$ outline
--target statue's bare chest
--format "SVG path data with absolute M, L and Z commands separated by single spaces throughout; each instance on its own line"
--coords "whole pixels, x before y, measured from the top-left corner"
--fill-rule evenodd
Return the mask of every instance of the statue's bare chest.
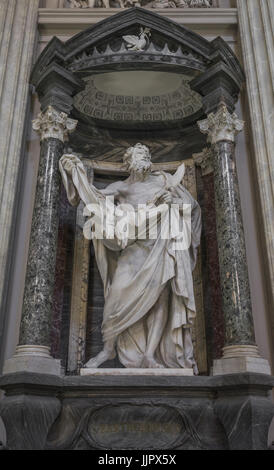
M 149 203 L 151 201 L 164 189 L 165 185 L 165 179 L 160 175 L 158 176 L 150 176 L 147 180 L 134 182 L 125 181 L 119 189 L 119 193 L 117 199 L 118 203 L 128 203 L 133 205 Z

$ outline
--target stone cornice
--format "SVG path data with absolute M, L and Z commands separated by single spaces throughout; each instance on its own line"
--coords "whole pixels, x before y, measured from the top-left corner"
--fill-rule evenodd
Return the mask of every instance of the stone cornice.
M 106 9 L 102 8 L 90 9 L 51 9 L 39 8 L 38 24 L 41 34 L 45 36 L 58 35 L 71 35 L 81 31 L 119 12 L 119 9 Z M 237 9 L 232 8 L 226 9 L 219 8 L 201 9 L 178 9 L 152 9 L 153 12 L 165 17 L 191 29 L 195 32 L 207 31 L 213 34 L 223 32 L 228 34 L 237 30 L 238 20 Z
M 190 393 L 200 394 L 201 390 L 215 393 L 219 391 L 222 395 L 226 391 L 235 390 L 235 387 L 239 387 L 243 390 L 258 390 L 259 387 L 267 392 L 273 388 L 274 384 L 274 377 L 265 374 L 251 373 L 243 373 L 219 376 L 173 377 L 172 381 L 165 377 L 137 377 L 113 376 L 115 377 L 71 376 L 58 377 L 52 375 L 23 372 L 8 374 L 0 376 L 0 384 L 1 390 L 5 390 L 7 396 L 14 392 L 21 393 L 28 391 L 37 394 L 37 390 L 44 391 L 46 390 L 48 394 L 59 392 L 67 393 L 68 395 L 98 391 L 105 395 L 111 395 L 114 391 L 126 394 L 133 386 L 135 390 L 142 389 L 147 393 L 151 392 L 155 394 L 155 387 L 164 394 L 169 390 L 178 396 L 178 390 L 181 393 Z

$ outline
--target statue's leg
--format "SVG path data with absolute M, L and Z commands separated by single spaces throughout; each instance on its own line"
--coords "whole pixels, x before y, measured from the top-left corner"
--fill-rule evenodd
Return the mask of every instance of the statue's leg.
M 104 343 L 104 347 L 102 351 L 96 356 L 92 358 L 86 363 L 84 367 L 87 368 L 97 368 L 106 361 L 109 360 L 114 359 L 116 355 L 115 344 L 115 339 L 108 341 Z
M 146 350 L 142 364 L 142 368 L 163 368 L 164 366 L 157 362 L 154 356 L 163 334 L 166 324 L 168 317 L 168 304 L 170 288 L 169 284 L 167 284 L 156 303 L 150 311 L 147 321 L 148 334 L 147 341 L 147 346 Z

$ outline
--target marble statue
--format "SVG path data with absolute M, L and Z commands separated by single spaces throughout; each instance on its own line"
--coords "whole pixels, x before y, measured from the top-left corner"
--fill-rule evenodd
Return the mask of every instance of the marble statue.
M 98 267 L 104 284 L 105 302 L 102 326 L 104 348 L 98 355 L 87 362 L 86 367 L 96 368 L 106 361 L 118 355 L 120 362 L 127 368 L 193 368 L 194 373 L 198 374 L 193 352 L 191 330 L 196 313 L 192 272 L 195 266 L 201 231 L 201 214 L 199 205 L 181 183 L 185 169 L 183 163 L 174 175 L 161 171 L 152 171 L 151 155 L 149 149 L 140 143 L 128 149 L 124 156 L 124 164 L 130 174 L 126 180 L 114 182 L 101 191 L 88 182 L 85 169 L 80 159 L 74 155 L 66 154 L 61 158 L 59 166 L 70 204 L 76 205 L 82 200 L 86 206 L 96 203 L 103 207 L 107 198 L 113 197 L 115 207 L 119 208 L 130 205 L 139 217 L 144 204 L 151 217 L 153 211 L 161 210 L 161 227 L 170 228 L 169 210 L 175 204 L 178 209 L 181 226 L 185 216 L 183 208 L 187 205 L 190 209 L 190 218 L 189 243 L 185 249 L 175 249 L 174 245 L 177 235 L 164 238 L 161 231 L 157 230 L 154 239 L 147 238 L 147 217 L 143 218 L 142 236 L 137 237 L 135 231 L 132 238 L 117 239 L 116 235 L 110 239 L 104 237 L 92 239 Z M 159 217 L 156 218 L 155 226 L 159 226 Z M 116 218 L 113 223 L 119 225 Z

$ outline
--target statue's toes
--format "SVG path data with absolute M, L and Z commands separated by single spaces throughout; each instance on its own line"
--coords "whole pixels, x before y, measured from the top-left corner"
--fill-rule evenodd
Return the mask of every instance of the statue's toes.
M 155 368 L 163 368 L 165 367 L 161 364 L 155 361 L 156 365 Z
M 96 359 L 92 359 L 90 360 L 85 364 L 84 368 L 97 368 L 98 366 L 97 360 Z
M 164 366 L 159 363 L 152 357 L 147 357 L 145 356 L 143 361 L 142 364 L 142 368 L 164 368 Z

